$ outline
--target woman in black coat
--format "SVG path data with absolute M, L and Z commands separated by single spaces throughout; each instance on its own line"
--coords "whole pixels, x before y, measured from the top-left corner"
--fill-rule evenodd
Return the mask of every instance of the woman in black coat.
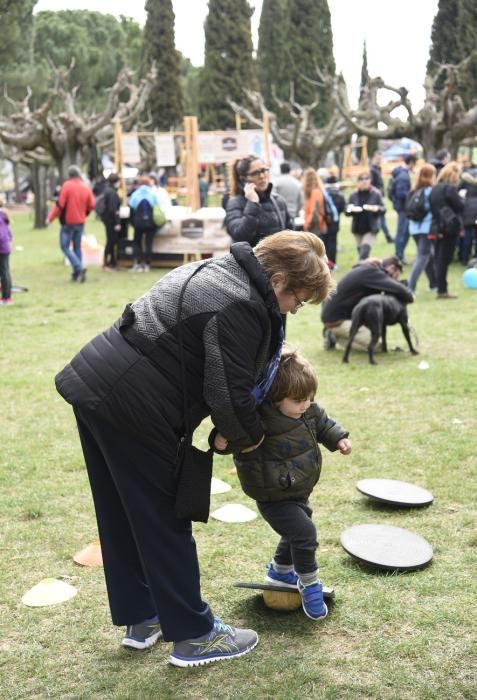
M 310 233 L 281 232 L 262 241 L 253 250 L 247 242 L 233 244 L 228 255 L 175 268 L 126 309 L 118 321 L 87 344 L 56 377 L 57 390 L 74 409 L 95 506 L 113 624 L 126 626 L 123 646 L 144 651 L 162 638 L 174 643 L 169 662 L 180 667 L 197 666 L 228 658 L 237 658 L 253 649 L 259 640 L 255 631 L 235 629 L 217 619 L 201 596 L 199 564 L 190 519 L 206 519 L 210 497 L 211 464 L 203 464 L 204 456 L 188 447 L 193 430 L 209 415 L 218 431 L 241 449 L 253 450 L 263 441 L 263 426 L 257 407 L 265 399 L 278 366 L 283 336 L 281 314 L 296 313 L 305 302 L 320 303 L 333 288 L 322 242 Z M 194 514 L 201 503 L 201 518 Z M 191 461 L 180 459 L 186 453 Z
M 272 192 L 272 186 L 269 176 L 269 169 L 261 159 L 252 155 L 235 161 L 232 170 L 232 177 L 231 196 L 228 200 L 226 208 L 225 227 L 234 242 L 247 242 L 254 246 L 258 241 L 267 236 L 286 229 L 292 230 L 293 226 L 285 201 L 281 196 Z
M 473 166 L 472 168 L 462 174 L 462 181 L 459 187 L 465 191 L 464 207 L 463 214 L 464 236 L 461 242 L 460 249 L 460 260 L 463 264 L 467 264 L 472 257 L 477 257 L 477 167 Z
M 448 267 L 452 260 L 459 232 L 459 219 L 464 207 L 464 203 L 458 192 L 457 186 L 460 180 L 461 167 L 456 161 L 452 161 L 443 167 L 438 176 L 437 182 L 430 195 L 430 204 L 433 217 L 431 226 L 431 230 L 435 238 L 435 261 L 437 284 L 437 299 L 453 299 L 458 297 L 448 292 L 447 277 Z M 445 224 L 446 214 L 454 215 L 455 230 L 446 230 L 450 227 Z M 460 229 L 463 223 L 460 219 Z

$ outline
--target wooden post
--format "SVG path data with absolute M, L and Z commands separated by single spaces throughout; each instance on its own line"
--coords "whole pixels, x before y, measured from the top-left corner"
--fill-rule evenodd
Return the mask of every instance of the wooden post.
M 269 136 L 270 132 L 269 123 L 269 114 L 265 113 L 263 116 L 263 134 L 264 156 L 264 162 L 268 165 L 270 165 L 270 153 Z
M 122 173 L 123 169 L 122 146 L 121 138 L 122 136 L 122 129 L 120 120 L 116 118 L 114 121 L 114 159 L 116 172 L 120 177 L 120 186 L 122 194 L 122 204 L 127 205 L 127 191 L 125 181 Z
M 361 161 L 360 163 L 363 168 L 367 168 L 369 166 L 368 159 L 368 138 L 365 134 L 361 138 L 361 143 L 362 147 L 361 152 Z
M 242 122 L 240 114 L 237 111 L 235 114 L 235 118 L 236 130 L 239 131 L 241 130 L 241 124 Z
M 187 205 L 191 207 L 193 211 L 197 210 L 200 205 L 198 174 L 199 167 L 198 158 L 198 124 L 197 117 L 193 116 L 186 116 L 184 119 L 185 145 L 186 155 L 186 171 Z

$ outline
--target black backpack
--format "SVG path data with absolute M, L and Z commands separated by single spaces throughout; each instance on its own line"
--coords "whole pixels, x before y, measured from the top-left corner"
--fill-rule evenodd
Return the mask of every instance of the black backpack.
M 155 227 L 153 216 L 153 209 L 151 205 L 147 199 L 142 199 L 138 204 L 134 212 L 133 223 L 135 228 L 140 230 L 144 230 L 151 229 Z
M 405 207 L 405 214 L 408 219 L 419 222 L 423 220 L 430 209 L 426 209 L 425 203 L 426 201 L 425 188 L 420 188 L 411 191 L 406 198 Z
M 456 236 L 459 234 L 462 227 L 462 223 L 460 218 L 447 204 L 439 210 L 439 232 L 445 237 L 452 236 Z

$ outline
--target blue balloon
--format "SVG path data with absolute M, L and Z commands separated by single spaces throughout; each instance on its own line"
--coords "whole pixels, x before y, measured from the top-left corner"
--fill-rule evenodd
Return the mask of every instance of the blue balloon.
M 465 287 L 472 289 L 477 289 L 477 268 L 468 268 L 463 274 L 462 280 Z

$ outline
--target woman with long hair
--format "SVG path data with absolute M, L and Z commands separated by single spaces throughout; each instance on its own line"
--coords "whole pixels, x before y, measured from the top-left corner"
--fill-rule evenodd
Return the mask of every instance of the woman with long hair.
M 231 195 L 226 205 L 225 227 L 234 242 L 247 242 L 254 245 L 267 236 L 280 231 L 294 229 L 284 198 L 273 192 L 273 186 L 270 179 L 268 166 L 258 157 L 251 155 L 244 158 L 240 158 L 233 163 L 231 176 Z
M 432 224 L 431 229 L 435 239 L 435 260 L 437 283 L 437 299 L 454 299 L 458 296 L 448 293 L 447 272 L 456 247 L 457 238 L 459 234 L 459 223 L 460 215 L 464 208 L 464 201 L 459 195 L 458 190 L 461 174 L 461 167 L 457 161 L 451 161 L 442 168 L 437 178 L 437 183 L 430 194 L 430 202 L 432 214 Z M 460 227 L 462 227 L 462 221 L 460 221 Z
M 313 168 L 307 168 L 304 173 L 303 177 L 304 199 L 304 230 L 314 233 L 323 241 L 328 259 L 330 268 L 333 269 L 336 261 L 336 238 L 337 232 L 336 227 L 330 227 L 329 224 L 338 221 L 338 213 L 332 199 L 326 191 L 322 179 Z
M 415 241 L 417 248 L 417 256 L 411 271 L 409 281 L 409 287 L 411 292 L 415 293 L 418 279 L 423 270 L 425 270 L 429 283 L 429 289 L 435 291 L 437 284 L 432 242 L 428 237 L 431 230 L 432 218 L 432 214 L 430 202 L 430 197 L 435 180 L 436 167 L 429 163 L 425 163 L 420 170 L 414 192 L 414 196 L 418 197 L 422 204 L 422 212 L 424 215 L 422 219 L 418 220 L 409 219 L 409 231 L 410 235 Z

